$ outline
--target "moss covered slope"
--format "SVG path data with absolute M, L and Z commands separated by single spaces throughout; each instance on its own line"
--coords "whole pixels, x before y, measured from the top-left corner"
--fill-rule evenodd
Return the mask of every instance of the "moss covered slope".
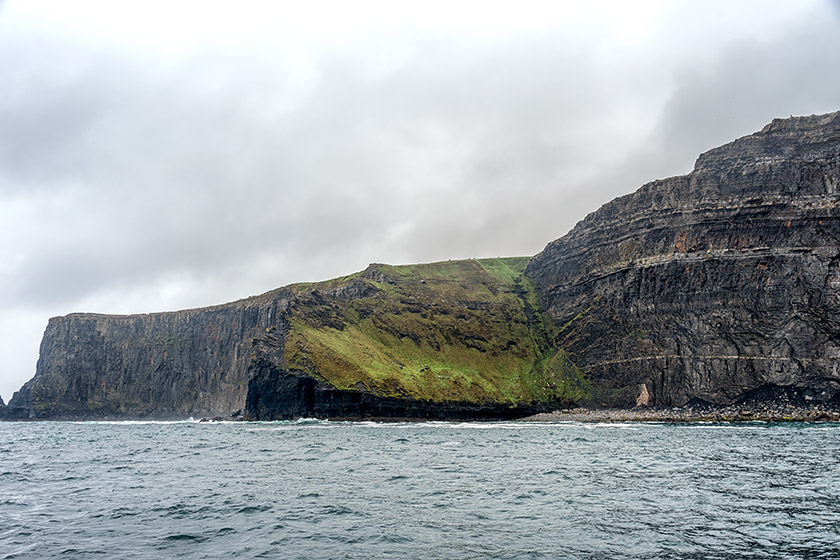
M 550 328 L 540 314 L 536 291 L 523 274 L 528 257 L 455 261 L 403 266 L 375 264 L 360 273 L 322 283 L 291 286 L 295 296 L 288 312 L 290 328 L 286 336 L 284 359 L 288 368 L 305 372 L 338 389 L 366 391 L 382 396 L 420 399 L 428 401 L 516 404 L 555 401 L 578 401 L 588 396 L 589 388 L 581 372 L 562 352 L 550 347 Z

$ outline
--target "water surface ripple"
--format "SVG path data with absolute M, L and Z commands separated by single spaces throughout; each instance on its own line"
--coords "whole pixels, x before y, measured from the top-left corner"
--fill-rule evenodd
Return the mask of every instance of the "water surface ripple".
M 631 559 L 840 558 L 840 424 L 555 424 L 341 423 L 319 422 L 205 424 L 193 423 L 42 423 L 0 423 L 0 559 L 86 558 L 483 559 Z

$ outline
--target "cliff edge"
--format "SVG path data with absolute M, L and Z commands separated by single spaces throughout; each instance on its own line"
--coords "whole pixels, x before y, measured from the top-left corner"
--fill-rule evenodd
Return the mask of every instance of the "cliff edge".
M 284 313 L 290 300 L 289 292 L 281 289 L 264 295 L 214 307 L 174 312 L 122 316 L 91 314 L 74 314 L 50 319 L 42 340 L 35 376 L 16 393 L 7 405 L 5 415 L 9 418 L 48 418 L 77 419 L 113 417 L 185 418 L 191 416 L 229 414 L 243 408 L 247 393 L 251 355 L 251 338 L 271 329 L 285 329 Z

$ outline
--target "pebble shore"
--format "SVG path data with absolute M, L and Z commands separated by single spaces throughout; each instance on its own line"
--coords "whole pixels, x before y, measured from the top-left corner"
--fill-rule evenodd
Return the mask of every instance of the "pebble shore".
M 781 422 L 840 422 L 840 407 L 833 404 L 801 405 L 768 403 L 759 405 L 745 406 L 715 406 L 664 408 L 636 408 L 628 409 L 594 408 L 579 408 L 558 410 L 548 413 L 542 413 L 523 418 L 523 422 L 562 422 L 566 421 L 583 422 L 725 422 L 752 421 Z

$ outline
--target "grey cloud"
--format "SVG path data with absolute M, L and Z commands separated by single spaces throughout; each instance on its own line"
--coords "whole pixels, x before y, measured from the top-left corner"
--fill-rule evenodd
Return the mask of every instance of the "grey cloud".
M 242 68 L 204 61 L 181 72 L 88 58 L 77 78 L 65 85 L 60 96 L 34 89 L 35 109 L 9 120 L 9 126 L 33 135 L 38 149 L 18 154 L 3 169 L 12 185 L 36 174 L 40 188 L 61 189 L 74 176 L 81 193 L 75 216 L 67 216 L 62 237 L 44 239 L 18 272 L 17 301 L 77 298 L 108 286 L 148 283 L 168 271 L 207 275 L 273 254 L 294 262 L 332 255 L 338 261 L 355 252 L 361 260 L 423 260 L 461 256 L 534 253 L 599 204 L 652 178 L 632 169 L 654 170 L 695 156 L 745 121 L 763 123 L 776 105 L 811 105 L 816 91 L 829 98 L 832 77 L 803 90 L 796 85 L 831 73 L 803 70 L 802 59 L 816 56 L 826 65 L 834 46 L 802 43 L 802 32 L 783 43 L 785 51 L 748 44 L 733 46 L 711 67 L 685 68 L 677 77 L 679 84 L 642 156 L 611 171 L 614 177 L 586 183 L 586 173 L 624 148 L 611 137 L 610 118 L 616 110 L 634 110 L 619 97 L 640 97 L 653 85 L 624 74 L 614 75 L 584 51 L 569 54 L 545 36 L 475 52 L 425 49 L 395 72 L 371 78 L 354 58 L 325 58 L 316 87 L 293 112 L 265 116 L 248 108 L 246 100 L 285 83 L 282 71 L 271 71 L 267 61 Z M 57 275 L 67 280 L 47 290 Z M 73 162 L 53 167 L 44 163 Z
M 597 104 L 581 107 L 579 86 L 558 77 L 570 63 L 547 52 L 534 57 L 532 45 L 514 45 L 512 52 L 490 52 L 449 61 L 443 51 L 416 59 L 406 68 L 376 81 L 365 78 L 354 60 L 326 60 L 320 81 L 304 104 L 291 113 L 267 119 L 245 114 L 241 101 L 248 97 L 254 76 L 238 74 L 207 97 L 195 96 L 194 82 L 202 80 L 200 69 L 163 77 L 143 68 L 90 59 L 75 79 L 66 82 L 61 95 L 43 95 L 34 81 L 30 86 L 36 107 L 25 114 L 6 112 L 9 126 L 36 136 L 29 158 L 13 154 L 3 171 L 7 187 L 36 181 L 39 189 L 72 190 L 74 204 L 58 226 L 62 235 L 35 236 L 33 248 L 14 275 L 18 288 L 10 292 L 17 302 L 48 302 L 80 298 L 107 287 L 147 283 L 172 270 L 204 275 L 277 252 L 298 263 L 319 255 L 334 255 L 337 260 L 354 251 L 369 260 L 381 260 L 368 249 L 375 246 L 396 259 L 443 258 L 451 251 L 463 253 L 487 252 L 488 238 L 475 223 L 499 195 L 512 188 L 520 199 L 542 183 L 531 180 L 547 166 L 553 174 L 558 167 L 580 162 L 584 150 L 567 137 L 569 125 L 582 127 Z M 504 239 L 505 227 L 515 226 L 520 217 L 512 214 L 492 240 Z M 397 235 L 408 249 L 381 246 Z M 553 101 L 541 110 L 536 107 L 550 97 Z M 17 143 L 18 151 L 26 152 L 27 143 Z M 62 121 L 50 115 L 74 115 Z M 452 158 L 447 150 L 463 150 Z M 415 231 L 420 242 L 409 241 Z
M 316 86 L 292 111 L 262 114 L 249 100 L 282 96 L 287 77 L 267 59 L 241 64 L 235 53 L 218 62 L 211 57 L 183 67 L 162 69 L 127 60 L 71 52 L 64 55 L 79 66 L 75 77 L 63 73 L 61 89 L 34 76 L 21 77 L 16 103 L 6 102 L 1 118 L 12 134 L 5 136 L 2 165 L 5 188 L 78 189 L 71 215 L 64 216 L 60 235 L 40 236 L 16 273 L 15 301 L 43 302 L 82 298 L 106 287 L 148 283 L 172 271 L 203 277 L 271 256 L 298 263 L 318 257 L 353 263 L 370 260 L 424 260 L 451 257 L 533 253 L 573 225 L 587 210 L 654 177 L 643 175 L 687 159 L 731 136 L 745 121 L 763 123 L 778 107 L 812 107 L 816 97 L 836 99 L 836 79 L 801 62 L 806 59 L 829 68 L 838 35 L 808 29 L 791 35 L 781 46 L 733 45 L 711 67 L 685 68 L 677 76 L 678 86 L 649 142 L 628 161 L 591 179 L 589 175 L 627 148 L 616 137 L 611 120 L 617 112 L 649 109 L 637 101 L 658 84 L 605 64 L 586 50 L 570 51 L 546 35 L 471 51 L 431 47 L 420 49 L 398 70 L 371 78 L 357 59 L 332 55 L 322 61 Z M 823 45 L 801 40 L 803 36 L 822 36 Z

